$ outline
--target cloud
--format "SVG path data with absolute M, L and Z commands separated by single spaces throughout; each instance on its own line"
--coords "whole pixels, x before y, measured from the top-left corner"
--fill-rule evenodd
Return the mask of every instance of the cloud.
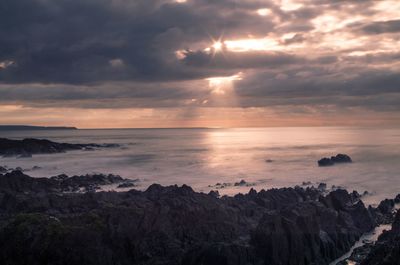
M 391 33 L 395 33 L 400 32 L 400 20 L 392 20 L 388 21 L 377 21 L 361 25 L 360 30 L 361 30 L 365 33 L 370 34 L 376 34 Z
M 29 1 L 19 0 L 4 0 L 1 5 L 0 28 L 2 33 L 0 37 L 0 60 L 15 60 L 19 67 L 0 72 L 0 80 L 11 83 L 46 82 L 75 84 L 116 80 L 175 80 L 193 78 L 199 74 L 186 70 L 174 56 L 174 51 L 187 47 L 197 42 L 210 42 L 210 36 L 238 36 L 251 31 L 254 34 L 266 34 L 272 29 L 272 23 L 267 19 L 262 19 L 250 13 L 248 8 L 252 6 L 241 4 L 235 1 L 217 1 L 213 4 L 206 1 L 189 1 L 185 3 L 178 3 L 174 1 L 138 0 L 133 2 L 120 0 L 87 0 L 77 1 L 57 0 L 51 1 L 33 0 Z M 124 62 L 125 67 L 116 71 L 109 62 L 118 58 Z
M 400 6 L 397 1 L 287 0 L 189 0 L 185 1 L 165 0 L 82 0 L 78 1 L 60 0 L 2 0 L 0 6 L 0 103 L 4 105 L 19 104 L 31 107 L 106 108 L 232 108 L 272 107 L 322 111 L 321 106 L 334 106 L 338 109 L 362 108 L 375 111 L 399 111 L 396 102 L 400 93 L 399 43 L 400 39 Z M 241 80 L 235 80 L 229 93 L 224 91 L 225 101 L 209 85 L 210 78 L 232 76 L 242 72 Z M 218 51 L 211 49 L 215 41 L 221 42 L 222 48 Z

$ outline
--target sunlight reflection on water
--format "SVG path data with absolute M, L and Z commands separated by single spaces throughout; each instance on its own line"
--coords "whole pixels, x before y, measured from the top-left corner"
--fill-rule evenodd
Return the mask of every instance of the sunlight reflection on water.
M 161 129 L 48 131 L 0 132 L 0 137 L 21 138 L 28 137 L 45 138 L 56 141 L 75 143 L 120 143 L 121 148 L 92 151 L 77 151 L 53 155 L 36 155 L 32 158 L 23 159 L 7 158 L 0 158 L 0 165 L 15 167 L 31 168 L 36 165 L 43 169 L 28 172 L 33 176 L 38 177 L 54 175 L 62 173 L 71 174 L 82 174 L 94 172 L 114 173 L 128 178 L 141 179 L 141 184 L 139 188 L 143 189 L 155 182 L 165 185 L 178 184 L 189 184 L 197 190 L 207 192 L 217 183 L 234 183 L 243 180 L 255 184 L 255 189 L 298 185 L 304 181 L 319 182 L 326 182 L 330 185 L 337 185 L 362 192 L 367 189 L 371 195 L 364 198 L 367 203 L 374 203 L 386 197 L 394 197 L 400 186 L 400 129 L 322 127 L 320 128 L 251 128 L 229 129 Z M 338 153 L 348 153 L 353 159 L 355 163 L 324 168 L 319 168 L 316 163 L 319 158 L 334 155 Z M 240 192 L 246 192 L 252 187 L 231 185 L 227 188 L 218 190 L 222 194 L 234 194 Z

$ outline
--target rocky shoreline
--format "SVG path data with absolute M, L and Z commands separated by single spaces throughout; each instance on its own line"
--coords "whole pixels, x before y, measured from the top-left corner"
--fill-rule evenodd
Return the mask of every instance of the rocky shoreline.
M 78 150 L 94 150 L 98 148 L 113 148 L 120 146 L 116 144 L 96 144 L 92 143 L 86 144 L 80 144 L 60 143 L 51 141 L 44 139 L 37 139 L 29 138 L 21 140 L 13 140 L 5 138 L 0 138 L 0 156 L 9 157 L 20 157 L 18 158 L 30 157 L 36 154 L 48 154 L 61 153 L 69 151 Z
M 399 213 L 394 220 L 392 200 L 384 201 L 378 208 L 366 207 L 358 193 L 339 189 L 327 193 L 312 187 L 297 187 L 256 191 L 252 189 L 246 194 L 219 197 L 215 191 L 208 194 L 195 192 L 188 186 L 173 186 L 165 187 L 155 184 L 144 191 L 131 190 L 124 192 L 97 192 L 93 189 L 79 188 L 106 184 L 111 182 L 124 183 L 118 176 L 108 175 L 67 177 L 61 176 L 44 179 L 32 178 L 19 171 L 4 174 L 0 174 L 0 259 L 7 264 L 184 264 L 192 265 L 209 264 L 228 265 L 269 264 L 273 265 L 290 264 L 328 264 L 348 251 L 361 236 L 383 222 L 394 222 L 392 231 L 383 233 L 378 242 L 369 249 L 360 264 L 399 264 L 395 263 L 378 263 L 384 260 L 398 260 L 399 247 L 398 242 L 400 222 Z

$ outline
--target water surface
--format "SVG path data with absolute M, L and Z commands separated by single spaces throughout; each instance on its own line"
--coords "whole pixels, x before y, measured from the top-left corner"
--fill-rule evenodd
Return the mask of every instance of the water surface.
M 394 197 L 400 190 L 400 129 L 395 128 L 378 129 L 374 128 L 322 127 L 320 128 L 249 128 L 227 129 L 145 129 L 99 130 L 27 131 L 0 131 L 0 137 L 19 139 L 29 137 L 50 139 L 54 141 L 74 143 L 121 143 L 121 148 L 106 149 L 94 151 L 75 151 L 61 154 L 43 155 L 36 155 L 31 158 L 18 159 L 14 158 L 0 158 L 0 165 L 14 167 L 31 168 L 38 165 L 42 169 L 29 172 L 33 177 L 46 177 L 63 173 L 70 174 L 82 174 L 98 172 L 119 174 L 124 177 L 141 180 L 139 189 L 144 189 L 154 182 L 165 185 L 178 184 L 188 184 L 198 191 L 208 192 L 216 183 L 234 183 L 243 179 L 255 185 L 255 189 L 298 185 L 305 181 L 310 181 L 314 183 L 325 182 L 329 185 L 342 186 L 351 190 L 368 191 L 372 194 L 363 199 L 370 203 L 374 203 L 386 197 Z M 321 168 L 315 162 L 321 157 L 334 155 L 338 153 L 345 153 L 353 157 L 354 163 Z M 232 194 L 249 191 L 250 187 L 238 187 L 232 186 L 218 191 L 222 194 Z

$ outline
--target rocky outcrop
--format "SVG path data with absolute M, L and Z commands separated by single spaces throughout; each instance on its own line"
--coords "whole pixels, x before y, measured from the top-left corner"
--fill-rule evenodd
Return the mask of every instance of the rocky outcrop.
M 382 245 L 386 246 L 389 244 L 387 240 L 387 236 L 382 236 L 377 243 L 372 238 L 368 236 L 361 241 L 361 246 L 354 249 L 351 254 L 350 257 L 338 263 L 337 265 L 344 265 L 351 264 L 348 261 L 355 265 L 359 265 L 365 262 L 369 259 L 375 260 L 371 263 L 375 265 L 382 264 L 392 264 L 393 259 L 391 259 L 391 254 L 381 260 L 378 260 L 383 257 L 381 255 L 377 260 L 376 254 L 377 249 L 382 248 Z M 395 200 L 391 199 L 385 199 L 379 204 L 377 208 L 369 207 L 369 211 L 372 215 L 378 225 L 385 225 L 385 228 L 393 223 L 393 227 L 397 226 L 396 225 L 396 221 L 400 223 L 400 220 L 396 220 L 394 211 L 395 207 Z M 391 233 L 384 230 L 383 235 L 387 235 Z M 374 233 L 380 233 L 381 229 L 374 231 Z M 390 260 L 392 260 L 389 263 L 384 263 Z M 396 198 L 400 196 L 398 195 Z
M 339 163 L 352 163 L 352 160 L 348 155 L 344 154 L 338 154 L 335 156 L 330 157 L 332 158 L 323 158 L 318 161 L 318 165 L 321 167 L 328 166 L 332 166 Z
M 386 231 L 381 235 L 376 243 L 372 248 L 372 249 L 365 260 L 361 262 L 361 265 L 400 265 L 400 211 L 398 211 L 396 215 L 395 219 L 392 225 L 392 229 L 390 231 Z
M 31 178 L 30 176 L 26 175 L 20 171 L 14 171 L 0 176 L 0 191 L 15 193 L 53 193 L 87 191 L 94 191 L 105 185 L 116 184 L 126 184 L 134 182 L 135 180 L 124 179 L 120 176 L 111 174 L 107 175 L 102 174 L 98 174 L 75 176 L 70 177 L 66 175 L 60 175 L 48 178 Z
M 117 147 L 119 145 L 113 144 L 77 144 L 61 143 L 53 142 L 48 140 L 40 139 L 33 139 L 13 140 L 4 138 L 0 138 L 0 156 L 10 156 L 29 157 L 35 154 L 43 154 L 60 153 L 73 150 L 81 150 L 88 149 L 113 147 Z
M 143 264 L 228 265 L 269 264 L 273 265 L 288 264 L 327 264 L 347 251 L 360 236 L 374 226 L 374 221 L 362 202 L 344 190 L 336 190 L 325 196 L 316 188 L 283 188 L 257 192 L 253 189 L 247 194 L 239 194 L 233 197 L 223 196 L 219 198 L 215 193 L 206 194 L 194 192 L 188 185 L 164 187 L 154 184 L 144 192 L 132 190 L 127 192 L 67 193 L 60 194 L 53 184 L 65 178 L 33 179 L 19 172 L 13 183 L 10 174 L 0 175 L 0 259 L 7 264 Z

